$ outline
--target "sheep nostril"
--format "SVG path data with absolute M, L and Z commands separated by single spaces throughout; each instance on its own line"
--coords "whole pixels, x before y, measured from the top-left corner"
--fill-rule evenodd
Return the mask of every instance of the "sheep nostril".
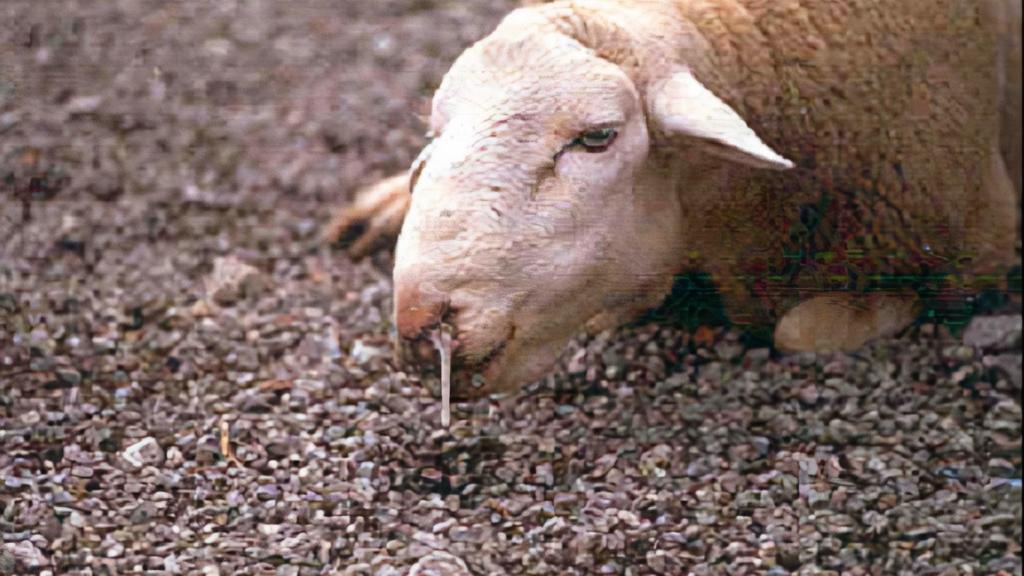
M 403 340 L 401 345 L 402 357 L 403 362 L 417 370 L 433 374 L 439 372 L 439 363 L 437 353 L 429 335 L 425 335 L 410 339 Z
M 397 349 L 400 362 L 422 373 L 436 375 L 440 374 L 441 357 L 436 344 L 436 336 L 443 325 L 439 324 L 425 329 L 412 338 L 399 338 Z M 452 336 L 450 350 L 453 354 L 453 366 L 455 363 L 454 352 L 458 349 L 459 343 L 455 335 L 455 331 L 448 325 Z
M 438 329 L 442 326 L 447 326 L 454 334 L 453 321 L 457 311 L 451 305 L 450 301 L 446 301 L 441 313 L 439 326 L 434 329 Z

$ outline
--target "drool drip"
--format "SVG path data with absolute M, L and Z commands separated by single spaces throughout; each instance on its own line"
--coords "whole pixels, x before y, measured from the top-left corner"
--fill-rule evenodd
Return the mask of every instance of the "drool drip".
M 443 427 L 448 427 L 450 423 L 450 383 L 451 361 L 451 327 L 446 324 L 442 324 L 440 328 L 433 335 L 433 342 L 440 355 L 441 361 L 441 381 L 442 403 L 441 423 Z

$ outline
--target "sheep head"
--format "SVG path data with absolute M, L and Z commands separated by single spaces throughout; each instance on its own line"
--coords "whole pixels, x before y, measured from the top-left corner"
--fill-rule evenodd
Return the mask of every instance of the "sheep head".
M 597 14 L 580 14 L 565 4 L 514 11 L 492 35 L 467 50 L 454 64 L 434 97 L 430 126 L 431 141 L 413 165 L 410 208 L 398 241 L 395 268 L 395 321 L 404 357 L 431 367 L 438 364 L 430 337 L 442 322 L 454 327 L 453 391 L 462 398 L 512 390 L 543 375 L 556 361 L 566 342 L 582 328 L 600 329 L 620 323 L 663 298 L 681 264 L 686 214 L 666 165 L 651 150 L 661 146 L 674 155 L 672 142 L 682 139 L 713 155 L 760 168 L 788 168 L 790 163 L 766 146 L 738 115 L 681 66 L 638 84 L 645 63 L 626 33 Z

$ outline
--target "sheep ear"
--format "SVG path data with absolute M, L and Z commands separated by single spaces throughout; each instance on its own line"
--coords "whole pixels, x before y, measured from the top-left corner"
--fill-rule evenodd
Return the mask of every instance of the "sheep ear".
M 711 154 L 757 168 L 783 170 L 792 168 L 794 164 L 776 152 L 761 140 L 758 136 L 734 110 L 703 85 L 688 71 L 680 71 L 652 86 L 648 93 L 649 112 L 655 126 L 668 136 L 681 136 L 698 140 L 703 150 Z

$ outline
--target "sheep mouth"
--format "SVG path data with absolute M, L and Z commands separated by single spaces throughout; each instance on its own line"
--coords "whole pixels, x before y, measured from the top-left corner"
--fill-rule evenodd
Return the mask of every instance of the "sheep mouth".
M 494 391 L 493 380 L 493 372 L 495 367 L 500 366 L 505 357 L 509 341 L 505 340 L 493 348 L 483 356 L 470 362 L 461 362 L 453 366 L 452 383 L 452 399 L 460 401 L 466 401 L 479 399 L 488 395 Z
M 456 357 L 452 367 L 452 374 L 451 389 L 452 399 L 458 401 L 469 401 L 476 400 L 501 391 L 501 387 L 499 383 L 502 367 L 506 364 L 509 348 L 516 336 L 517 330 L 515 324 L 509 324 L 504 337 L 486 353 L 481 356 L 467 357 Z
M 503 355 L 508 345 L 508 340 L 502 342 L 493 348 L 489 352 L 479 359 L 464 367 L 465 370 L 471 372 L 482 372 Z

